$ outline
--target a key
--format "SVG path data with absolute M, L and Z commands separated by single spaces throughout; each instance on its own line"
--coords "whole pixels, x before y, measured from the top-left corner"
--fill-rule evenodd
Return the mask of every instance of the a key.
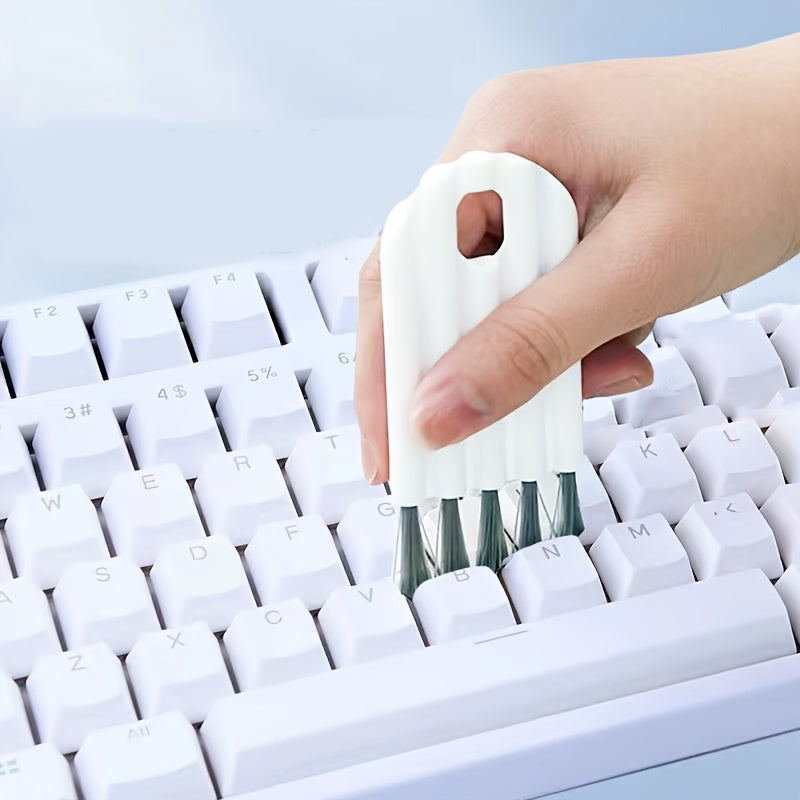
M 200 728 L 204 744 L 223 798 L 289 781 L 519 723 L 795 653 L 796 646 L 784 606 L 767 578 L 757 570 L 651 593 L 499 632 L 422 649 L 275 686 L 267 686 L 219 701 Z M 425 680 L 408 680 L 413 675 L 425 675 Z
M 635 442 L 644 440 L 645 435 L 643 430 L 634 428 L 629 423 L 598 427 L 587 430 L 584 425 L 584 452 L 592 464 L 597 466 L 603 463 L 619 443 L 630 441 Z
M 127 431 L 139 468 L 149 468 L 169 462 L 176 463 L 186 479 L 195 478 L 205 458 L 224 451 L 223 442 L 212 411 L 204 392 L 198 388 L 179 383 L 161 386 L 146 393 L 134 403 L 127 420 Z
M 778 487 L 761 507 L 761 513 L 774 533 L 782 561 L 787 567 L 792 564 L 800 565 L 800 484 L 786 484 Z
M 600 477 L 613 503 L 622 519 L 635 519 L 655 513 L 663 513 L 669 523 L 673 524 L 679 520 L 692 503 L 702 500 L 700 489 L 696 478 L 674 438 L 669 434 L 659 434 L 641 442 L 623 442 L 616 447 L 600 468 Z
M 135 720 L 136 716 L 120 661 L 105 644 L 99 643 L 79 649 L 42 657 L 34 666 L 26 684 L 31 707 L 42 741 L 49 742 L 64 754 L 75 752 L 89 733 L 96 728 Z
M 281 344 L 265 300 L 254 273 L 239 269 L 219 271 L 196 278 L 189 287 L 181 309 L 181 313 L 198 359 L 202 360 L 273 347 Z
M 800 639 L 800 567 L 796 564 L 791 564 L 775 584 L 776 589 L 787 609 L 789 616 L 796 638 Z
M 76 306 L 60 303 L 30 307 L 8 321 L 2 341 L 2 346 L 11 379 L 17 396 L 24 396 L 66 387 L 99 382 L 102 378 L 84 322 Z
M 285 465 L 287 476 L 303 514 L 319 514 L 328 525 L 339 522 L 350 503 L 362 499 L 385 497 L 384 486 L 371 486 L 365 482 L 361 465 L 360 446 L 360 436 L 357 426 L 347 426 L 339 429 L 304 435 L 297 442 Z
M 265 443 L 270 446 L 276 458 L 286 458 L 299 437 L 314 430 L 309 411 L 287 356 L 280 349 L 274 349 L 254 360 L 251 368 L 238 374 L 223 386 L 216 404 L 216 410 L 227 439 L 231 447 L 238 450 Z
M 142 798 L 149 800 L 215 800 L 216 797 L 195 732 L 189 722 L 178 712 L 173 711 L 156 717 L 148 717 L 136 722 L 105 728 L 98 728 L 89 734 L 75 758 L 75 768 L 83 793 L 84 800 L 132 800 Z
M 118 476 L 112 483 L 101 505 L 106 523 L 116 554 L 129 556 L 138 566 L 148 566 L 154 563 L 159 552 L 167 544 L 195 539 L 206 535 L 189 488 L 176 464 L 165 464 Z
M 356 584 L 366 584 L 392 575 L 395 545 L 397 540 L 398 519 L 395 507 L 390 498 L 381 499 L 377 498 L 356 501 L 349 505 L 337 528 L 337 533 L 340 544 L 351 573 Z
M 258 530 L 244 552 L 253 582 L 262 604 L 274 603 L 294 597 L 299 598 L 309 610 L 320 609 L 334 588 L 348 585 L 347 576 L 328 528 L 320 517 L 307 515 L 293 520 L 266 524 Z
M 778 354 L 784 367 L 790 387 L 800 387 L 800 305 L 787 312 L 770 337 L 770 342 Z
M 221 697 L 234 693 L 218 642 L 206 623 L 196 622 L 189 625 L 145 634 L 139 638 L 126 659 L 126 667 L 141 715 L 148 717 L 174 710 L 180 711 L 191 723 L 199 723 L 204 719 L 214 702 Z
M 14 505 L 6 522 L 6 533 L 10 549 L 19 575 L 27 576 L 43 589 L 52 589 L 69 566 L 82 561 L 91 561 L 108 557 L 108 550 L 94 505 L 80 486 L 71 485 L 40 493 L 21 496 Z
M 712 426 L 723 425 L 729 421 L 718 406 L 711 405 L 696 408 L 682 415 L 653 422 L 646 426 L 644 430 L 649 438 L 661 433 L 671 434 L 681 448 L 685 448 L 700 430 Z
M 60 652 L 61 648 L 49 608 L 46 596 L 29 578 L 23 577 L 0 583 L 0 669 L 14 679 L 26 677 L 31 671 L 37 659 L 47 654 Z
M 331 669 L 312 616 L 304 604 L 296 597 L 281 602 L 239 612 L 224 635 L 223 640 L 240 689 L 244 691 L 268 684 L 292 680 Z
M 745 419 L 702 430 L 698 433 L 685 450 L 685 456 L 697 477 L 703 496 L 708 499 L 716 499 L 740 492 L 747 492 L 757 505 L 761 505 L 772 492 L 776 488 L 784 482 L 779 461 L 753 419 Z
M 318 622 L 334 664 L 337 668 L 377 658 L 387 657 L 410 649 L 423 648 L 423 642 L 408 603 L 391 578 L 385 578 L 373 583 L 339 588 L 332 593 L 319 612 Z
M 588 545 L 592 543 L 606 526 L 616 522 L 616 517 L 607 493 L 597 473 L 588 459 L 585 455 L 576 474 L 576 483 L 580 509 L 584 524 L 584 531 L 580 537 L 583 544 Z
M 106 405 L 91 404 L 87 402 L 76 402 L 62 407 L 54 407 L 44 414 L 34 434 L 33 447 L 45 487 L 49 489 L 74 483 L 81 485 L 90 498 L 100 498 L 105 494 L 114 476 L 119 473 L 132 471 L 133 467 L 120 429 L 112 409 Z
M 12 422 L 3 416 L 0 420 L 0 518 L 6 518 L 14 502 L 19 495 L 27 493 L 34 493 L 38 491 L 39 487 L 26 444 L 22 436 Z
M 277 462 L 270 448 L 266 445 L 259 445 L 254 447 L 215 455 L 204 461 L 194 485 L 194 491 L 209 533 L 226 535 L 235 545 L 247 545 L 260 525 L 269 521 L 286 519 L 296 514 L 289 492 Z
M 0 784 L 3 800 L 77 800 L 77 794 L 72 779 L 69 763 L 52 745 L 46 743 L 0 755 Z
M 413 603 L 428 642 L 432 645 L 502 629 L 515 625 L 515 619 L 508 600 L 497 577 L 489 568 L 479 566 L 460 570 L 433 578 L 421 584 L 414 594 Z
M 230 540 L 223 536 L 210 536 L 204 538 L 170 545 L 164 548 L 151 569 L 150 578 L 165 624 L 169 627 L 176 627 L 203 620 L 215 631 L 225 630 L 239 610 L 256 606 L 238 553 Z
M 773 423 L 766 432 L 766 439 L 772 450 L 777 456 L 787 481 L 791 483 L 800 483 L 800 406 L 789 407 L 778 413 Z
M 155 287 L 133 287 L 116 290 L 101 302 L 94 321 L 93 330 L 107 375 L 111 378 L 168 368 L 190 363 L 191 357 L 170 297 L 166 289 Z
M 618 396 L 614 401 L 617 419 L 623 423 L 628 423 L 635 427 L 643 427 L 655 421 L 684 414 L 703 406 L 697 383 L 686 362 L 677 349 L 671 346 L 665 346 L 657 349 L 648 356 L 654 371 L 654 379 L 652 384 L 639 390 Z
M 610 599 L 614 601 L 640 594 L 656 591 L 692 581 L 693 577 L 687 554 L 672 529 L 662 515 L 656 514 L 644 518 L 611 525 L 605 528 L 589 550 L 589 554 Z
M 28 723 L 20 690 L 14 681 L 0 670 L 0 753 L 6 753 L 13 750 L 25 748 L 33 745 L 33 740 Z M 0 782 L 0 789 L 2 789 L 2 782 Z
M 694 573 L 699 580 L 758 567 L 771 579 L 776 579 L 782 574 L 783 568 L 773 532 L 759 511 L 750 495 L 743 492 L 722 498 L 694 504 L 677 525 L 675 531 L 689 557 Z
M 73 650 L 95 642 L 104 642 L 117 655 L 127 654 L 141 633 L 158 630 L 160 626 L 143 572 L 127 556 L 119 556 L 101 561 L 76 564 L 65 570 L 53 593 L 53 599 L 67 647 Z
M 520 550 L 511 555 L 502 570 L 502 578 L 518 616 L 522 623 L 589 607 L 607 602 L 599 577 L 594 567 L 578 537 L 566 536 L 546 540 Z
M 346 425 L 355 425 L 357 421 L 353 404 L 355 335 L 349 335 L 339 338 L 337 345 L 320 356 L 315 362 L 305 386 L 305 391 L 320 430 L 330 430 Z
M 692 337 L 707 322 L 730 318 L 732 314 L 720 296 L 672 314 L 665 315 L 655 321 L 653 335 L 659 345 L 663 346 L 673 344 L 676 339 Z

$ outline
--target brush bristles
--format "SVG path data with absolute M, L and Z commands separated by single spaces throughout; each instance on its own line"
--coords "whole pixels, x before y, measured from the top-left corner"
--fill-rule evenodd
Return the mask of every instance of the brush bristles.
M 580 508 L 577 490 L 575 473 L 560 473 L 557 505 L 554 522 L 554 536 L 580 535 L 584 530 L 584 524 Z
M 522 488 L 518 506 L 516 540 L 518 548 L 526 547 L 541 541 L 541 530 L 539 516 L 538 487 L 536 482 L 522 482 Z
M 439 525 L 439 571 L 443 574 L 466 568 L 470 566 L 464 538 L 458 503 L 458 499 L 443 499 L 440 504 Z
M 411 598 L 419 585 L 431 577 L 428 568 L 428 556 L 425 551 L 419 519 L 419 513 L 417 507 L 400 507 L 400 550 L 401 554 L 400 569 L 400 590 L 406 597 Z
M 481 505 L 476 563 L 480 566 L 486 566 L 495 571 L 499 570 L 508 553 L 500 508 L 498 492 L 494 490 L 483 490 L 481 496 Z

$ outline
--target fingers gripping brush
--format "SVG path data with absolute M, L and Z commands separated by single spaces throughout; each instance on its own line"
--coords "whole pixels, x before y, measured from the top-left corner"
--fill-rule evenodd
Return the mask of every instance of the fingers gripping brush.
M 574 475 L 582 457 L 582 418 L 580 364 L 569 368 L 529 401 L 499 421 L 460 442 L 434 451 L 427 448 L 411 422 L 412 395 L 421 377 L 449 348 L 499 306 L 558 265 L 577 244 L 577 212 L 568 191 L 556 178 L 535 163 L 508 153 L 469 152 L 454 162 L 434 166 L 424 174 L 416 190 L 390 212 L 380 241 L 391 493 L 401 509 L 394 577 L 409 598 L 423 580 L 469 565 L 457 498 L 480 493 L 481 504 L 475 563 L 498 570 L 509 551 L 502 520 L 500 494 L 508 482 L 523 481 L 514 546 L 528 546 L 541 538 L 537 481 L 547 474 L 559 474 L 557 521 L 563 533 L 577 533 L 580 521 Z M 502 200 L 504 241 L 496 253 L 467 259 L 457 246 L 457 206 L 467 194 L 494 190 Z M 437 539 L 429 539 L 420 523 L 419 508 L 430 508 L 431 502 L 441 502 Z

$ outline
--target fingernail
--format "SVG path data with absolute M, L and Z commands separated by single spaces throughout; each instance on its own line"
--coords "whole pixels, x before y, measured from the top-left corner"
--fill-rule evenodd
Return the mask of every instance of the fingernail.
M 629 376 L 624 379 L 601 386 L 593 392 L 593 396 L 598 397 L 603 397 L 626 393 L 634 391 L 643 387 L 644 383 L 638 376 Z
M 365 480 L 370 484 L 374 484 L 379 468 L 376 450 L 372 442 L 362 435 L 361 438 L 361 448 L 362 464 Z

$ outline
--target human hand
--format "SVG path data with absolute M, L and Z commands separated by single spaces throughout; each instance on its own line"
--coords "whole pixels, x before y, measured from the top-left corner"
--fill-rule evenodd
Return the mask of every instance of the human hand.
M 471 149 L 515 153 L 542 165 L 568 188 L 578 209 L 580 243 L 558 267 L 503 304 L 464 337 L 424 375 L 415 393 L 413 418 L 424 440 L 433 448 L 456 442 L 512 412 L 568 367 L 582 358 L 583 396 L 613 395 L 645 386 L 652 381 L 652 367 L 637 347 L 658 317 L 707 300 L 767 272 L 800 251 L 800 34 L 739 50 L 683 57 L 590 63 L 516 73 L 490 81 L 473 96 L 439 161 L 452 161 Z M 362 432 L 362 453 L 366 478 L 375 484 L 389 478 L 379 258 L 378 246 L 360 271 L 355 403 Z M 464 254 L 492 253 L 501 234 L 501 205 L 486 194 L 469 197 L 459 208 L 459 247 Z

